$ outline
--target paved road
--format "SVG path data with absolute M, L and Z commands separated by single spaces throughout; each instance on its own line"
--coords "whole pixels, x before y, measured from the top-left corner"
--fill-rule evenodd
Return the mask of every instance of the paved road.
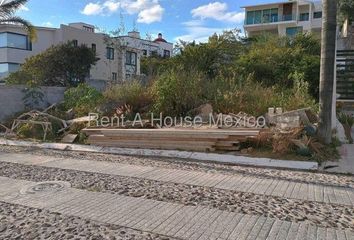
M 184 239 L 313 239 L 344 239 L 349 240 L 354 239 L 354 233 L 348 229 L 332 228 L 324 228 L 305 222 L 293 222 L 255 215 L 251 215 L 219 210 L 200 206 L 186 206 L 181 204 L 158 201 L 135 197 L 130 197 L 113 194 L 75 189 L 58 183 L 63 188 L 58 188 L 45 185 L 35 188 L 39 183 L 15 179 L 0 177 L 0 201 L 31 207 L 44 209 L 66 215 L 103 222 L 177 238 Z M 0 153 L 0 161 L 22 164 L 83 171 L 161 181 L 161 182 L 178 183 L 201 186 L 273 196 L 339 205 L 353 208 L 354 202 L 354 190 L 349 187 L 338 187 L 319 184 L 311 184 L 298 181 L 282 180 L 275 178 L 236 174 L 228 175 L 189 170 L 169 169 L 157 167 L 124 164 L 101 161 L 64 159 L 53 157 L 24 154 L 16 154 Z M 38 189 L 30 192 L 29 189 Z

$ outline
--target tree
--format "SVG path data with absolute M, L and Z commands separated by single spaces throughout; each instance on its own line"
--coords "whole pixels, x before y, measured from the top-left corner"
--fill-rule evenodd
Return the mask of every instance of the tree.
M 17 0 L 9 1 L 3 0 L 1 1 L 0 2 L 0 25 L 3 24 L 7 24 L 11 23 L 14 24 L 18 24 L 24 27 L 28 33 L 30 39 L 33 40 L 37 37 L 36 36 L 35 29 L 31 23 L 24 19 L 20 17 L 14 15 L 15 12 L 29 0 Z
M 84 83 L 89 74 L 91 66 L 95 64 L 98 60 L 96 57 L 96 53 L 90 48 L 84 45 L 76 46 L 71 42 L 68 43 L 51 47 L 44 52 L 26 59 L 25 63 L 21 67 L 19 71 L 10 74 L 5 80 L 7 84 L 29 84 L 29 83 L 39 86 L 76 86 L 81 83 Z
M 294 84 L 294 75 L 295 73 L 303 75 L 303 80 L 309 83 L 309 93 L 318 99 L 319 85 L 320 55 L 320 41 L 313 35 L 306 33 L 304 34 L 299 34 L 294 37 L 280 37 L 269 35 L 262 35 L 249 40 L 247 51 L 236 60 L 236 67 L 240 69 L 239 74 L 245 79 L 251 75 L 253 80 L 267 87 L 280 86 L 283 88 L 292 88 Z
M 350 23 L 354 21 L 354 0 L 340 0 L 339 3 L 338 9 L 339 11 L 339 20 L 342 24 L 347 18 L 349 22 Z
M 323 0 L 323 18 L 322 27 L 321 50 L 320 82 L 320 96 L 319 100 L 320 106 L 320 111 L 319 115 L 320 119 L 318 133 L 319 138 L 325 143 L 327 144 L 331 143 L 332 139 L 332 115 L 333 93 L 333 87 L 335 72 L 336 37 L 337 17 L 337 1 L 331 0 Z

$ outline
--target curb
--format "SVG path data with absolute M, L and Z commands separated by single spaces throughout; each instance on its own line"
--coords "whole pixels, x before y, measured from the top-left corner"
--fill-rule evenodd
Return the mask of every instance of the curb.
M 25 141 L 9 140 L 0 138 L 0 145 L 30 147 L 34 147 L 42 149 L 64 150 L 69 151 L 77 151 L 97 153 L 103 153 L 123 155 L 158 157 L 162 157 L 186 159 L 209 162 L 224 163 L 262 167 L 266 167 L 301 170 L 317 170 L 319 166 L 317 162 L 310 162 L 287 160 L 277 160 L 266 158 L 254 158 L 242 156 L 238 156 L 225 154 L 205 153 L 189 152 L 185 151 L 165 150 L 141 149 L 126 148 L 104 147 L 88 145 L 69 144 L 57 143 L 40 143 Z

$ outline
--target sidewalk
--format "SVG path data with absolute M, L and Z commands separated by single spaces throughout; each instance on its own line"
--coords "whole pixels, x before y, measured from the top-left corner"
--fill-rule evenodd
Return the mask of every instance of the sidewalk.
M 139 178 L 165 182 L 177 183 L 230 190 L 281 197 L 311 201 L 336 204 L 340 204 L 354 207 L 354 189 L 349 187 L 339 187 L 295 181 L 275 179 L 267 177 L 240 174 L 226 175 L 218 173 L 210 173 L 195 171 L 172 169 L 167 169 L 159 167 L 152 167 L 90 160 L 68 159 L 62 159 L 51 157 L 38 156 L 27 154 L 14 154 L 0 153 L 0 161 L 47 167 L 53 168 L 74 170 L 105 174 Z
M 349 240 L 354 238 L 354 232 L 337 229 L 315 227 L 305 222 L 299 223 L 285 221 L 259 216 L 240 214 L 202 207 L 194 207 L 137 198 L 128 197 L 104 193 L 95 193 L 71 188 L 57 189 L 46 189 L 29 194 L 25 191 L 39 184 L 36 183 L 0 177 L 0 201 L 18 204 L 30 207 L 40 208 L 59 213 L 127 227 L 178 238 L 191 240 L 196 239 L 231 239 L 261 239 L 326 239 L 330 240 L 337 239 L 345 239 Z

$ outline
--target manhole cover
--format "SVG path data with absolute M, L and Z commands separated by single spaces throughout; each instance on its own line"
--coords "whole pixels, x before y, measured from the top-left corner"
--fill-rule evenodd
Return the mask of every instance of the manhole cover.
M 23 194 L 33 194 L 37 193 L 54 192 L 60 191 L 66 188 L 70 187 L 70 183 L 66 182 L 54 181 L 56 182 L 45 182 L 37 183 L 34 185 L 28 186 L 24 188 L 20 191 Z

